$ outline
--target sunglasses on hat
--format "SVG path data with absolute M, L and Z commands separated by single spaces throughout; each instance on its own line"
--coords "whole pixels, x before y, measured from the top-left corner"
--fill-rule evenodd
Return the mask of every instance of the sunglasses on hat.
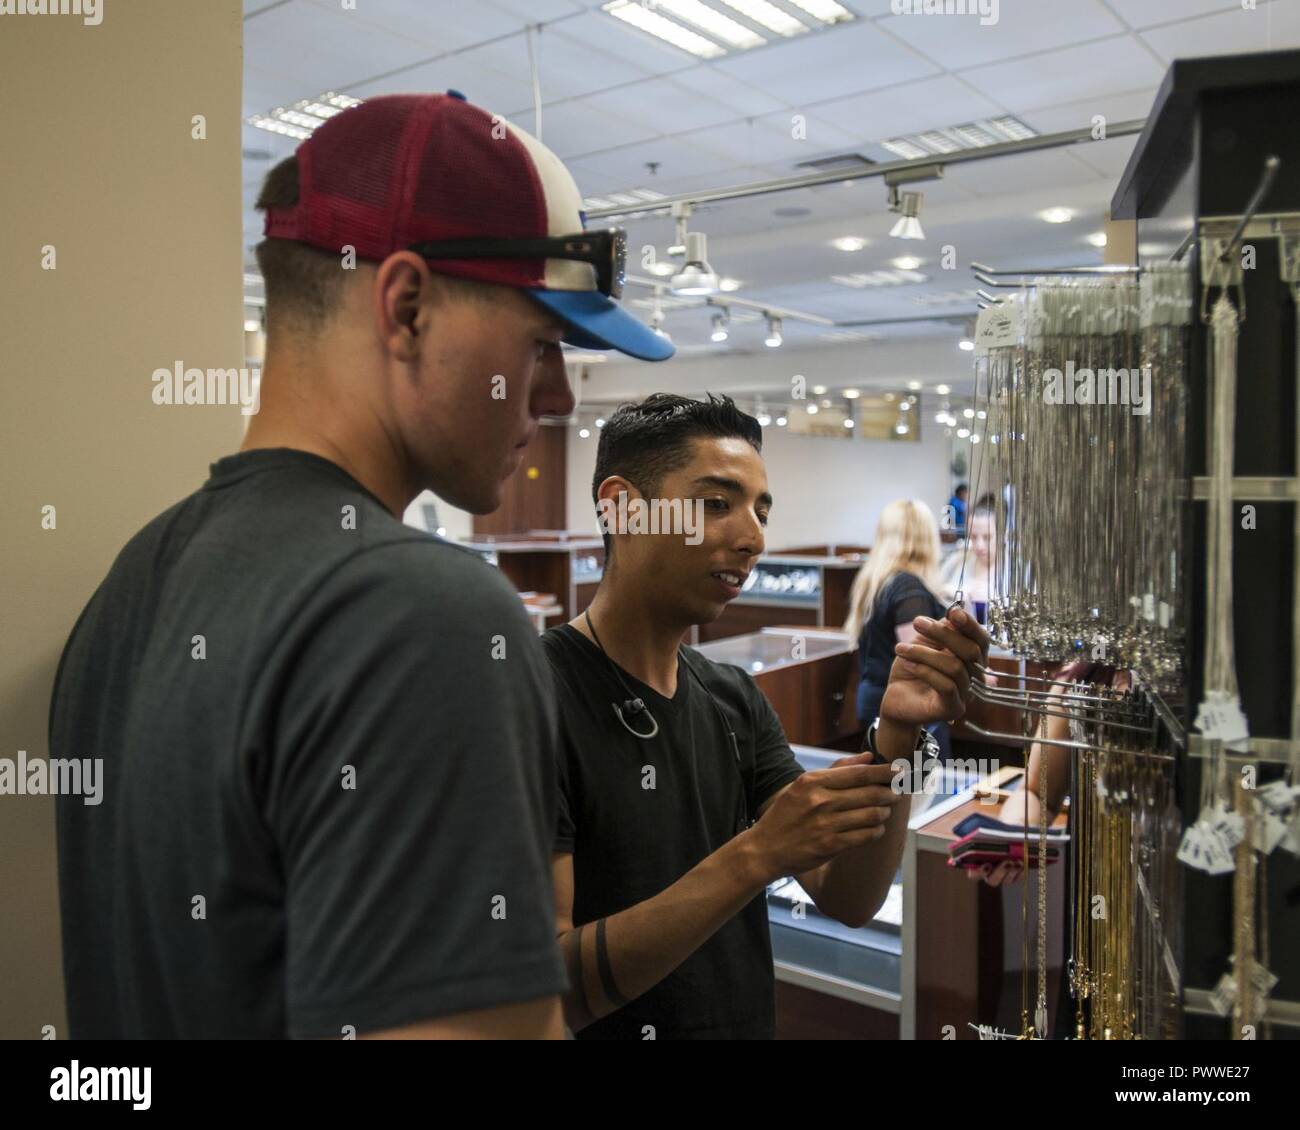
M 619 227 L 552 237 L 517 238 L 473 238 L 424 242 L 410 245 L 410 250 L 429 260 L 452 260 L 493 258 L 516 259 L 547 258 L 571 260 L 589 263 L 595 270 L 598 290 L 609 298 L 621 298 L 625 280 L 626 260 L 626 232 Z

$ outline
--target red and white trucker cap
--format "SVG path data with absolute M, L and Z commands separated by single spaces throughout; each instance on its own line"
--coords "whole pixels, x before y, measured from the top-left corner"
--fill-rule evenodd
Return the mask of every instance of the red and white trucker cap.
M 335 253 L 350 244 L 359 258 L 380 261 L 396 251 L 424 244 L 462 240 L 535 240 L 575 235 L 586 230 L 578 186 L 557 156 L 529 133 L 451 93 L 374 97 L 329 119 L 296 149 L 300 197 L 291 209 L 267 209 L 265 236 L 302 242 Z M 601 291 L 592 263 L 553 257 L 435 258 L 425 255 L 432 268 L 445 275 L 521 288 L 569 325 L 565 342 L 587 348 L 610 348 L 648 361 L 671 357 L 675 347 Z

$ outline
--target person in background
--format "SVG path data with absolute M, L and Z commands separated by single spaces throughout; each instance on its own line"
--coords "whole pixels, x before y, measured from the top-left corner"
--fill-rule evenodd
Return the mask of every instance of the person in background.
M 912 620 L 921 616 L 937 622 L 944 618 L 944 608 L 936 594 L 940 589 L 938 570 L 940 547 L 938 526 L 932 511 L 920 500 L 891 501 L 882 511 L 869 557 L 855 577 L 850 596 L 850 608 L 843 630 L 858 642 L 860 680 L 857 697 L 857 715 L 863 726 L 869 726 L 879 714 L 897 644 L 912 642 L 917 633 Z M 939 743 L 944 759 L 949 755 L 948 726 L 941 721 L 926 727 Z
M 960 535 L 965 531 L 967 516 L 967 508 L 968 488 L 966 483 L 960 483 L 956 488 L 949 502 L 952 518 L 952 529 Z
M 987 625 L 990 594 L 994 591 L 993 566 L 994 515 L 991 507 L 982 503 L 970 511 L 966 546 L 950 555 L 944 566 L 942 590 L 946 599 L 955 599 L 957 591 L 961 592 L 963 606 L 970 610 L 981 625 Z
M 1023 787 L 1010 795 L 998 811 L 996 818 L 1006 824 L 1038 828 L 1044 806 L 1049 826 L 1061 812 L 1070 787 L 1072 749 L 1035 742 L 1031 745 Z M 1048 677 L 1059 682 L 1049 688 L 1050 695 L 1063 698 L 1071 689 L 1061 683 L 1081 683 L 1083 691 L 1088 692 L 1095 687 L 1106 687 L 1126 692 L 1131 685 L 1131 673 L 1081 659 L 1058 666 Z M 968 871 L 968 878 L 982 879 L 993 886 L 1016 882 L 1023 874 L 1024 866 L 1015 860 Z M 1040 719 L 1038 735 L 1055 741 L 1070 740 L 1069 719 L 1056 715 L 1047 715 Z M 1042 759 L 1046 759 L 1046 794 L 1040 797 L 1043 767 Z

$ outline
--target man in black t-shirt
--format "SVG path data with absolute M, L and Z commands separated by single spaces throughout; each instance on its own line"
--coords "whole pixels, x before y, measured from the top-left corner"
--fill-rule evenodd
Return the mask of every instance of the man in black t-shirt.
M 425 488 L 476 514 L 493 510 L 543 416 L 573 409 L 559 345 L 568 340 L 662 360 L 672 347 L 616 305 L 624 248 L 614 233 L 583 233 L 578 189 L 557 158 L 530 136 L 454 94 L 375 97 L 330 119 L 269 175 L 260 200 L 268 228 L 257 254 L 267 290 L 267 354 L 259 401 L 241 452 L 216 462 L 206 485 L 148 524 L 124 549 L 79 619 L 60 662 L 50 713 L 50 756 L 102 761 L 102 803 L 58 797 L 59 874 L 68 1011 L 73 1038 L 563 1036 L 558 995 L 567 984 L 555 940 L 549 857 L 554 824 L 554 711 L 549 670 L 517 595 L 499 573 L 470 552 L 402 525 L 402 511 Z
M 775 713 L 746 671 L 709 661 L 680 642 L 692 625 L 712 622 L 737 595 L 764 546 L 764 528 L 772 502 L 761 454 L 761 428 L 726 397 L 697 401 L 661 393 L 611 415 L 600 433 L 592 495 L 606 530 L 606 569 L 588 612 L 542 637 L 560 690 L 561 742 L 558 822 L 553 863 L 557 924 L 572 987 L 564 1000 L 566 1020 L 579 1038 L 771 1038 L 774 1033 L 774 976 L 764 894 L 768 882 L 794 874 L 822 911 L 853 927 L 870 921 L 889 890 L 902 851 L 908 806 L 894 787 L 893 758 L 911 758 L 923 723 L 964 713 L 973 664 L 984 662 L 989 641 L 976 622 L 958 610 L 951 620 L 918 619 L 916 641 L 900 646 L 870 753 L 841 759 L 828 769 L 804 773 L 792 754 Z

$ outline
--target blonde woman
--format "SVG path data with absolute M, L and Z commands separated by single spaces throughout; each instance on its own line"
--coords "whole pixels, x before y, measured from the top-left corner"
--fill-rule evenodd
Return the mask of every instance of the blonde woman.
M 869 557 L 858 572 L 851 591 L 850 610 L 843 629 L 858 642 L 860 679 L 857 698 L 857 715 L 864 726 L 869 726 L 878 714 L 896 652 L 895 644 L 912 642 L 917 633 L 912 621 L 919 615 L 942 620 L 945 609 L 935 594 L 939 589 L 938 569 L 940 542 L 937 522 L 929 506 L 918 500 L 901 499 L 888 504 L 881 513 Z M 927 727 L 939 742 L 945 759 L 948 754 L 948 737 L 946 724 Z

